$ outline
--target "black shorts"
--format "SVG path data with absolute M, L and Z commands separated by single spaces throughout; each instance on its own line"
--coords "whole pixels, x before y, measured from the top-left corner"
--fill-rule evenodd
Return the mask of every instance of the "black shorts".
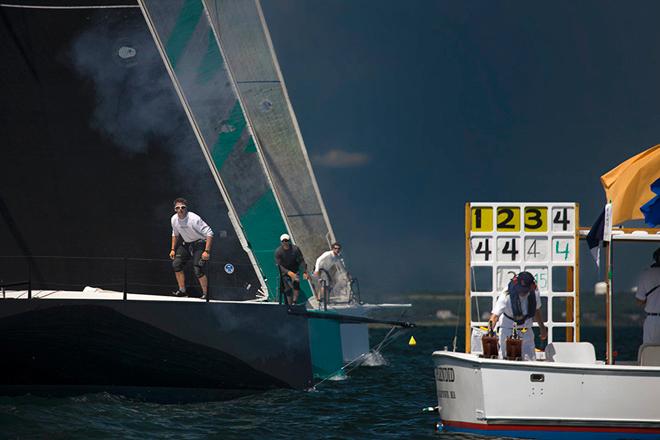
M 201 259 L 206 246 L 206 240 L 199 240 L 191 243 L 186 243 L 182 242 L 177 246 L 173 263 L 174 270 L 178 272 L 182 270 L 186 263 L 192 258 L 193 263 L 193 267 L 195 270 L 195 274 L 199 277 L 204 275 L 204 269 L 205 261 Z
M 292 279 L 292 278 L 287 275 L 283 275 L 285 276 L 282 276 L 282 282 L 283 286 L 282 290 L 288 294 L 293 290 L 295 290 L 299 291 L 300 289 L 300 282 Z

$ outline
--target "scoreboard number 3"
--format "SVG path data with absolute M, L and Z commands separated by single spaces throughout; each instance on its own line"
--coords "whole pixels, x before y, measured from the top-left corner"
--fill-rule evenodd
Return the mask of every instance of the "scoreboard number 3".
M 525 210 L 524 222 L 525 232 L 548 232 L 547 211 L 547 207 L 526 207 Z

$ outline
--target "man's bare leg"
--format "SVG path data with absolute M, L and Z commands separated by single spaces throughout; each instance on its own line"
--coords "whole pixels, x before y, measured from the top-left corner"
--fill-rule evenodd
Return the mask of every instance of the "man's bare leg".
M 299 290 L 293 290 L 293 293 L 292 304 L 296 304 L 298 299 L 299 294 Z
M 198 278 L 204 297 L 205 296 L 207 295 L 208 284 L 208 280 L 206 275 L 202 275 L 204 276 Z
M 184 288 L 185 290 L 185 275 L 183 271 L 179 271 L 181 272 L 175 272 L 175 275 L 180 292 L 181 290 L 182 292 Z

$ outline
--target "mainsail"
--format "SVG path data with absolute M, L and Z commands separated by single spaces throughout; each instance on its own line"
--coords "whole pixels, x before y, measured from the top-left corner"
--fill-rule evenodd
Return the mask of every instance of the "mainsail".
M 285 86 L 259 1 L 237 0 L 204 0 L 213 26 L 216 30 L 229 69 L 235 81 L 256 138 L 258 147 L 262 151 L 269 177 L 282 208 L 287 224 L 296 244 L 300 247 L 310 268 L 318 256 L 327 250 L 335 238 Z

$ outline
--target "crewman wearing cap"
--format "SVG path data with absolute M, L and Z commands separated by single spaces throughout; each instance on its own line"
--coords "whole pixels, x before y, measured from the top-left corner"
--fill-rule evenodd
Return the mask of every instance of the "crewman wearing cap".
M 528 272 L 521 272 L 510 281 L 507 289 L 498 297 L 491 312 L 491 316 L 489 320 L 489 327 L 494 328 L 499 321 L 500 331 L 499 341 L 501 358 L 505 347 L 506 339 L 512 335 L 515 326 L 522 338 L 522 354 L 523 360 L 536 360 L 533 326 L 533 319 L 538 323 L 541 333 L 541 339 L 547 339 L 547 329 L 544 324 L 540 311 L 541 305 L 541 299 L 533 275 Z
M 296 304 L 297 302 L 300 290 L 299 272 L 302 268 L 304 278 L 309 279 L 306 263 L 300 249 L 292 243 L 289 235 L 285 233 L 280 236 L 281 245 L 275 251 L 275 260 L 280 272 L 280 290 L 285 293 L 287 300 L 287 304 Z
M 635 296 L 638 303 L 643 306 L 646 313 L 643 329 L 643 344 L 660 344 L 660 247 L 653 254 L 654 263 L 639 275 L 637 285 L 637 289 Z

